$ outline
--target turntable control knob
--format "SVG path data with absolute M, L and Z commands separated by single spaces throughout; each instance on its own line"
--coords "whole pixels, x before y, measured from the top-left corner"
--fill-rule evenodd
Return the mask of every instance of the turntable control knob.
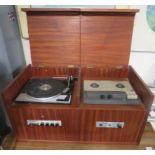
M 108 95 L 107 98 L 108 99 L 112 99 L 112 95 Z
M 55 128 L 56 127 L 60 125 L 57 123 L 54 124 Z
M 45 126 L 49 126 L 49 123 L 45 123 Z
M 54 123 L 51 123 L 50 126 L 54 126 Z
M 100 95 L 100 99 L 105 99 L 105 97 L 102 93 L 102 95 Z

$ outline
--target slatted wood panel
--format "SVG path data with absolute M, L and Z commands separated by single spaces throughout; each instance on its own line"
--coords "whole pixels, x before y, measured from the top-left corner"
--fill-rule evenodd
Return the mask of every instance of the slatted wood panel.
M 117 13 L 114 15 L 108 15 L 110 14 L 102 15 L 96 15 L 95 13 L 90 15 L 88 14 L 81 16 L 81 65 L 84 66 L 90 66 L 88 65 L 97 66 L 102 66 L 106 64 L 113 65 L 128 65 L 129 57 L 130 53 L 131 41 L 132 32 L 134 16 L 129 15 L 123 16 L 117 15 Z
M 139 76 L 130 65 L 129 74 L 129 79 L 131 83 L 134 87 L 137 93 L 140 97 L 146 109 L 146 113 L 144 122 L 146 122 L 151 108 L 152 102 L 153 104 L 153 99 L 154 97 L 152 93 L 147 87 L 146 85 Z M 139 142 L 140 140 L 142 135 L 145 127 L 145 123 L 143 123 L 143 127 L 142 125 L 141 130 L 139 136 Z
M 5 103 L 5 105 L 9 107 L 10 106 L 11 106 L 14 99 L 19 92 L 23 86 L 31 76 L 31 67 L 30 65 L 24 70 L 12 81 L 11 82 L 8 86 L 8 87 L 5 88 L 5 90 L 3 90 L 2 95 L 4 99 Z
M 30 109 L 32 108 L 27 109 L 21 108 L 23 109 L 17 108 L 15 108 L 10 111 L 11 112 L 11 116 L 14 125 L 13 128 L 16 134 L 17 139 L 20 140 L 41 140 L 66 141 L 79 141 L 80 136 L 80 131 L 81 125 L 80 127 L 81 118 L 81 114 L 79 110 L 58 110 L 38 109 Z M 61 120 L 62 122 L 62 126 L 57 127 L 49 126 L 28 126 L 26 122 L 28 121 L 26 120 Z M 18 114 L 18 118 L 14 118 L 17 116 Z
M 68 78 L 66 77 L 71 76 L 79 78 L 80 74 L 80 68 L 69 68 L 62 66 L 64 67 L 60 66 L 62 67 L 52 67 L 54 66 L 48 67 L 50 66 L 46 67 L 48 66 L 42 67 L 34 67 L 34 65 L 31 69 L 31 76 L 34 77 L 34 76 L 41 77 L 46 77 L 44 76 L 49 77 L 47 76 L 54 77 L 64 77 Z
M 44 65 L 42 66 L 51 65 L 74 65 L 91 66 L 89 65 L 98 66 L 103 66 L 104 64 L 121 65 L 127 65 L 129 59 L 132 34 L 133 22 L 135 13 L 138 10 L 134 10 L 100 9 L 87 9 L 24 9 L 27 13 L 30 40 L 32 61 L 33 65 Z
M 145 115 L 145 111 L 131 111 L 125 110 L 121 111 L 117 110 L 88 110 L 84 111 L 82 116 L 81 137 L 81 141 L 95 142 L 119 144 L 138 144 L 138 138 L 141 128 L 142 125 L 144 121 Z M 124 122 L 124 128 L 96 128 L 96 121 L 116 122 Z
M 79 65 L 80 63 L 80 31 L 79 16 L 70 14 L 65 16 L 66 15 L 62 15 L 42 14 L 43 13 L 32 16 L 34 15 L 28 15 L 28 22 L 29 30 L 30 42 L 31 50 L 32 64 L 38 66 L 45 66 L 50 65 L 48 66 L 73 65 Z
M 152 147 L 152 149 L 155 149 L 155 133 L 152 128 L 150 124 L 148 122 L 145 128 L 144 133 L 142 137 L 142 139 L 139 145 L 134 145 L 136 146 L 130 145 L 112 145 L 94 144 L 78 144 L 77 142 L 73 143 L 74 142 L 68 143 L 64 143 L 58 142 L 60 143 L 46 142 L 36 142 L 35 140 L 35 143 L 30 141 L 17 141 L 15 149 L 18 150 L 24 150 L 29 149 L 34 150 L 38 149 L 36 150 L 146 150 L 146 147 Z
M 63 141 L 75 141 L 73 142 L 79 141 L 82 143 L 88 142 L 90 143 L 95 142 L 93 143 L 129 144 L 138 144 L 138 138 L 140 130 L 144 120 L 144 111 L 115 111 L 93 110 L 65 109 L 54 110 L 44 109 L 39 109 L 15 108 L 10 111 L 11 113 L 11 118 L 14 124 L 13 128 L 16 134 L 17 140 L 40 140 Z M 27 120 L 62 120 L 62 127 L 42 126 L 29 126 L 26 124 Z M 114 122 L 121 121 L 125 123 L 124 128 L 120 129 L 110 128 L 96 128 L 96 121 L 105 121 Z M 18 118 L 14 118 L 17 116 L 18 114 Z
M 141 95 L 141 100 L 143 101 L 144 105 L 148 112 L 149 112 L 152 104 L 153 100 L 154 97 L 149 88 L 148 89 L 145 83 L 144 83 L 140 77 L 134 70 L 130 65 L 129 72 L 129 79 L 131 83 L 134 87 L 137 93 L 137 95 L 138 93 L 140 97 Z M 145 86 L 146 88 L 146 89 L 144 88 Z
M 106 65 L 108 66 L 100 67 L 95 67 L 89 68 L 83 67 L 82 70 L 82 78 L 85 79 L 102 79 L 102 80 L 107 78 L 107 79 L 111 78 L 116 79 L 123 79 L 121 78 L 127 79 L 128 77 L 128 66 L 124 66 L 120 67 L 112 66 Z

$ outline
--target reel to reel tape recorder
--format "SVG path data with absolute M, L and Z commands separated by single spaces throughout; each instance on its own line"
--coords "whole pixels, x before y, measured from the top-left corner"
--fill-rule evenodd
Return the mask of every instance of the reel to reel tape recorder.
M 84 80 L 84 103 L 87 104 L 137 104 L 141 103 L 140 99 L 132 86 L 127 80 L 125 81 L 120 81 L 102 80 Z

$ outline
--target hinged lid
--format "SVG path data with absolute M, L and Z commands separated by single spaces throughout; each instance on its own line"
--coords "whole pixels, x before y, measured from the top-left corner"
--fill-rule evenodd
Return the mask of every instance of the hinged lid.
M 84 8 L 80 9 L 22 9 L 27 12 L 31 51 L 32 61 L 33 65 L 52 65 L 56 66 L 59 65 L 75 66 L 79 65 L 84 66 L 101 66 L 109 64 L 112 65 L 128 65 L 131 44 L 132 32 L 135 13 L 139 10 L 123 9 L 86 9 Z

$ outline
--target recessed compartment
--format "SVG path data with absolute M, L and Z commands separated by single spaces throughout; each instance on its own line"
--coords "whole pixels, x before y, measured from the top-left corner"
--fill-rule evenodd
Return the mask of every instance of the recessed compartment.
M 14 105 L 17 104 L 21 105 L 25 104 L 34 104 L 32 105 L 38 104 L 42 105 L 51 104 L 61 106 L 62 104 L 66 105 L 77 106 L 79 102 L 79 96 L 80 86 L 79 88 L 80 81 L 80 77 L 79 72 L 80 72 L 79 68 L 56 67 L 32 67 L 30 64 L 17 78 L 13 84 L 12 84 L 10 89 L 8 90 L 11 91 L 11 101 L 12 99 Z M 48 81 L 45 79 L 56 79 L 59 83 L 59 80 L 63 81 L 66 83 L 64 87 L 66 89 L 68 86 L 68 77 L 70 77 L 74 78 L 74 81 L 72 85 L 72 94 L 68 97 L 71 97 L 66 102 L 62 101 L 52 102 L 48 101 L 52 96 L 54 101 L 56 94 L 54 97 L 45 90 L 46 91 L 42 91 L 42 94 L 45 95 L 47 94 L 50 97 L 45 98 L 45 101 L 43 100 L 44 98 L 40 98 L 40 96 L 36 97 L 33 97 L 29 95 L 26 88 L 27 88 L 28 84 L 31 86 L 33 86 L 32 90 L 30 89 L 29 89 L 32 93 L 36 92 L 41 91 L 39 85 L 41 86 L 44 86 Z M 35 82 L 39 82 L 38 85 L 35 85 L 30 81 L 35 80 L 37 81 Z M 39 81 L 44 80 L 42 85 Z M 65 95 L 60 95 L 59 92 L 57 96 L 63 96 Z M 53 86 L 49 85 L 51 87 L 52 93 Z M 22 97 L 23 95 L 23 99 Z M 76 99 L 76 103 L 75 101 Z
M 141 98 L 141 96 L 136 91 L 137 83 L 132 84 L 130 81 L 129 72 L 133 69 L 123 66 L 119 68 L 113 66 L 105 67 L 96 68 L 98 67 L 87 68 L 83 68 L 82 71 L 83 74 L 82 79 L 82 102 L 85 104 L 96 104 L 100 105 L 107 104 L 112 104 L 121 105 L 119 104 L 126 105 L 138 105 L 143 104 Z

